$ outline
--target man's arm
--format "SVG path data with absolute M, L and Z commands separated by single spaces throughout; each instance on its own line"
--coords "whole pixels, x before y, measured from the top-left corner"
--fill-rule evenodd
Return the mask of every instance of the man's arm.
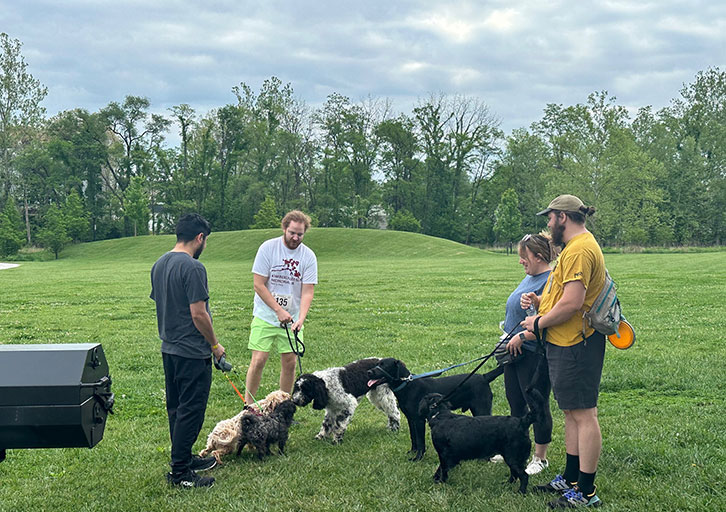
M 276 313 L 280 323 L 288 323 L 292 321 L 292 317 L 288 311 L 287 311 L 278 304 L 266 285 L 269 277 L 253 273 L 253 282 L 254 290 L 267 306 L 271 308 Z
M 549 312 L 541 316 L 538 324 L 539 330 L 563 323 L 568 320 L 576 313 L 581 310 L 584 302 L 586 291 L 584 284 L 578 280 L 565 283 L 562 297 Z M 534 323 L 536 316 L 526 317 L 521 324 L 527 331 L 534 331 Z
M 299 319 L 293 324 L 292 329 L 295 330 L 299 330 L 302 326 L 305 320 L 312 302 L 314 294 L 314 284 L 302 284 L 301 295 L 300 310 Z
M 200 301 L 190 304 L 190 311 L 193 323 L 209 344 L 212 349 L 214 356 L 217 360 L 225 353 L 225 349 L 217 340 L 214 331 L 211 319 L 206 309 L 206 305 L 205 301 Z

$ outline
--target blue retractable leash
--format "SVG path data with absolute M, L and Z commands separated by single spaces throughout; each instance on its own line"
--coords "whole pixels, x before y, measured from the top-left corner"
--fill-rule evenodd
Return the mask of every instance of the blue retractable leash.
M 289 329 L 287 323 L 284 324 L 282 324 L 285 328 L 289 344 L 293 352 L 296 356 L 299 368 L 299 373 L 302 374 L 303 372 L 301 363 L 301 359 L 305 353 L 305 346 L 302 340 L 298 337 L 299 330 L 295 330 L 293 331 L 295 343 L 294 347 L 291 337 Z
M 499 348 L 503 344 L 507 343 L 511 338 L 518 325 L 518 323 L 510 332 L 497 343 L 492 351 L 486 355 L 473 359 L 469 361 L 457 364 L 441 369 L 418 374 L 410 375 L 403 379 L 396 379 L 389 375 L 379 367 L 378 368 L 392 380 L 402 380 L 401 384 L 392 390 L 394 392 L 398 391 L 404 387 L 410 382 L 422 378 L 438 376 L 452 369 L 472 363 L 481 360 L 481 362 L 471 373 L 444 398 L 448 398 L 459 387 L 483 366 L 483 365 Z
M 511 339 L 519 324 L 516 324 L 498 344 L 495 347 L 490 353 L 485 356 L 481 357 L 482 360 L 472 372 L 468 375 L 455 387 L 448 393 L 437 402 L 439 403 L 444 402 L 453 395 L 456 390 L 460 387 L 478 371 L 489 358 L 491 358 L 500 346 L 509 342 Z M 467 362 L 462 364 L 468 364 Z

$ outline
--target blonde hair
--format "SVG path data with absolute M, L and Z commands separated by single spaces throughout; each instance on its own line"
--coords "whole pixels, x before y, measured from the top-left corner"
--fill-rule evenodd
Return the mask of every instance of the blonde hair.
M 299 210 L 292 210 L 286 214 L 282 220 L 281 225 L 282 229 L 286 230 L 291 222 L 299 222 L 303 223 L 305 227 L 305 231 L 310 228 L 311 221 L 310 217 L 301 211 Z
M 518 251 L 521 256 L 526 248 L 530 250 L 532 254 L 538 257 L 547 263 L 549 263 L 556 258 L 558 250 L 554 246 L 548 233 L 543 232 L 538 234 L 526 234 L 518 244 Z

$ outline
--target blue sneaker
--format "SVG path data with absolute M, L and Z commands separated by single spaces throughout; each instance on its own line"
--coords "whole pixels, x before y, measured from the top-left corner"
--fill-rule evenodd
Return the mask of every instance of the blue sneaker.
M 543 485 L 538 485 L 534 487 L 534 492 L 540 492 L 562 494 L 573 489 L 573 485 L 572 485 L 565 480 L 562 475 L 558 474 L 555 478 L 548 483 Z
M 576 486 L 563 494 L 560 498 L 549 503 L 550 509 L 565 508 L 596 507 L 602 506 L 602 502 L 596 494 L 596 489 L 589 495 L 584 495 Z

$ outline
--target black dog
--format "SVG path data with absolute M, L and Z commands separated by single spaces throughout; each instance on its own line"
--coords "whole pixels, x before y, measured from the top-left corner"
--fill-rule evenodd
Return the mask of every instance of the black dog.
M 288 439 L 288 433 L 296 408 L 295 404 L 290 400 L 284 400 L 268 415 L 245 414 L 241 419 L 241 437 L 237 452 L 239 456 L 243 447 L 248 443 L 255 447 L 259 459 L 266 455 L 270 455 L 270 445 L 277 443 L 280 454 L 284 454 L 285 445 Z
M 528 483 L 528 476 L 524 470 L 531 450 L 529 427 L 543 410 L 544 398 L 537 390 L 530 388 L 526 392 L 530 409 L 524 417 L 500 416 L 481 416 L 475 417 L 453 414 L 448 403 L 442 401 L 443 395 L 436 393 L 428 394 L 420 401 L 419 414 L 426 417 L 430 426 L 432 440 L 439 457 L 440 463 L 433 477 L 435 482 L 440 483 L 446 482 L 448 478 L 448 471 L 464 460 L 487 459 L 497 454 L 501 454 L 510 470 L 509 484 L 520 480 L 519 492 L 525 493 Z
M 400 407 L 408 422 L 411 440 L 410 460 L 417 461 L 423 457 L 425 450 L 425 435 L 426 415 L 419 414 L 419 404 L 424 395 L 431 393 L 440 393 L 445 396 L 465 380 L 468 374 L 462 374 L 437 378 L 427 377 L 414 380 L 406 380 L 411 374 L 402 361 L 391 358 L 386 358 L 368 372 L 370 387 L 386 382 L 393 391 Z M 448 400 L 454 409 L 470 410 L 474 416 L 490 415 L 492 410 L 492 394 L 489 383 L 503 373 L 503 366 L 498 367 L 484 375 L 474 374 L 460 386 Z

